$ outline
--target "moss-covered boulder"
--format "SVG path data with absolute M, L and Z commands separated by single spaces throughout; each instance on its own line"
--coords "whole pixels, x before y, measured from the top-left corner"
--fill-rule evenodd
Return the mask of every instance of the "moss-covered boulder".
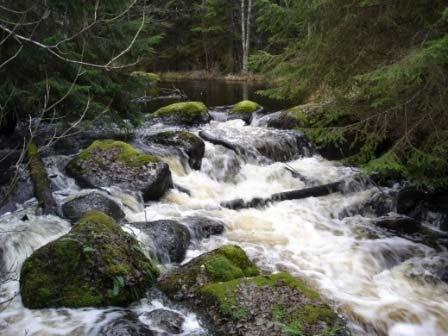
M 202 255 L 164 276 L 159 282 L 159 287 L 171 298 L 180 300 L 194 297 L 197 290 L 205 284 L 213 282 L 226 281 L 243 277 L 255 276 L 259 274 L 258 268 L 249 259 L 245 253 L 240 247 L 232 245 L 227 245 Z
M 241 119 L 245 121 L 248 125 L 251 121 L 253 116 L 253 113 L 262 111 L 263 108 L 258 103 L 248 100 L 244 100 L 230 107 L 228 118 L 230 120 L 237 119 Z
M 128 144 L 120 141 L 105 140 L 103 141 L 96 141 L 70 161 L 66 168 L 67 173 L 74 178 L 80 186 L 88 188 L 99 188 L 104 187 L 117 186 L 127 190 L 141 191 L 145 201 L 159 199 L 172 185 L 171 173 L 167 164 L 161 161 L 155 156 L 144 154 Z
M 145 291 L 156 279 L 158 275 L 158 270 L 142 251 L 136 239 L 124 232 L 118 224 L 110 217 L 103 213 L 94 211 L 86 214 L 72 229 L 69 233 L 35 251 L 24 263 L 21 271 L 20 286 L 23 304 L 29 308 L 78 307 L 116 305 L 121 306 L 127 305 L 140 298 L 144 295 Z
M 204 123 L 209 121 L 210 117 L 208 113 L 207 108 L 202 102 L 194 102 L 190 101 L 186 102 L 175 103 L 161 108 L 148 117 L 152 119 L 156 118 L 158 119 L 162 119 L 164 123 L 180 125 L 194 125 Z
M 164 276 L 159 282 L 159 286 L 170 298 L 178 300 L 186 300 L 194 306 L 207 319 L 215 335 L 252 335 L 271 336 L 302 335 L 306 336 L 325 335 L 349 335 L 342 321 L 332 309 L 322 301 L 319 294 L 304 282 L 287 273 L 281 273 L 265 276 L 261 275 L 258 269 L 248 258 L 242 249 L 237 246 L 228 245 L 202 255 Z
M 205 143 L 199 137 L 192 133 L 185 131 L 167 131 L 159 133 L 150 135 L 144 138 L 144 143 L 155 143 L 160 145 L 169 147 L 179 153 L 179 155 L 186 155 L 187 157 L 188 163 L 191 168 L 196 170 L 200 170 L 202 162 L 203 157 L 205 152 Z
M 269 276 L 261 276 L 250 278 L 241 278 L 225 282 L 208 283 L 200 289 L 198 297 L 201 303 L 206 306 L 206 314 L 214 326 L 218 335 L 258 335 L 262 336 L 299 335 L 307 336 L 324 335 L 332 336 L 341 335 L 349 335 L 343 323 L 336 313 L 326 304 L 321 300 L 319 294 L 304 283 L 287 273 L 279 273 Z

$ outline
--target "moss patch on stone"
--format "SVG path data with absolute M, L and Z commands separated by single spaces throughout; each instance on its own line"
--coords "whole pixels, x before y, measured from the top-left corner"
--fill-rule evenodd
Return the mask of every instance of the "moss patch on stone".
M 189 101 L 191 102 L 184 102 L 176 103 L 163 107 L 156 111 L 153 115 L 155 117 L 167 117 L 172 116 L 193 117 L 200 116 L 207 113 L 207 107 L 201 102 L 195 102 Z
M 156 280 L 158 273 L 157 269 L 141 250 L 137 241 L 123 230 L 113 219 L 103 213 L 94 211 L 86 214 L 72 229 L 69 233 L 35 251 L 24 263 L 21 271 L 20 284 L 23 303 L 27 308 L 76 307 L 114 305 L 125 306 L 142 297 L 147 287 Z
M 231 321 L 246 320 L 252 320 L 250 316 L 257 308 L 257 294 L 246 294 L 255 292 L 264 293 L 269 292 L 269 297 L 279 295 L 279 300 L 271 309 L 271 320 L 280 326 L 283 335 L 335 335 L 340 328 L 338 317 L 329 306 L 319 301 L 320 297 L 318 293 L 303 282 L 287 273 L 280 273 L 268 276 L 259 276 L 251 278 L 241 278 L 223 282 L 208 283 L 199 290 L 200 298 L 219 311 L 218 316 L 227 316 Z M 285 291 L 280 289 L 286 287 L 295 298 L 285 298 Z M 247 295 L 254 295 L 255 302 L 247 301 Z M 261 303 L 269 308 L 269 302 Z M 298 302 L 297 297 L 301 298 Z
M 244 251 L 239 247 L 235 245 L 227 245 L 202 255 L 172 272 L 159 282 L 160 287 L 170 296 L 177 296 L 184 288 L 193 289 L 197 287 L 200 282 L 201 284 L 219 281 L 227 281 L 244 277 L 250 277 L 257 276 L 259 272 L 258 268 L 248 258 Z
M 141 153 L 141 152 L 132 146 L 124 142 L 111 140 L 103 140 L 101 141 L 97 140 L 92 143 L 87 149 L 83 151 L 77 156 L 76 160 L 88 160 L 98 152 L 101 151 L 116 151 L 117 159 L 129 166 L 134 167 L 139 167 L 145 165 L 149 163 L 156 163 L 160 161 L 157 157 L 150 155 Z
M 257 103 L 249 100 L 245 100 L 243 101 L 242 101 L 233 106 L 230 112 L 231 113 L 251 113 L 255 112 L 261 108 L 261 106 Z

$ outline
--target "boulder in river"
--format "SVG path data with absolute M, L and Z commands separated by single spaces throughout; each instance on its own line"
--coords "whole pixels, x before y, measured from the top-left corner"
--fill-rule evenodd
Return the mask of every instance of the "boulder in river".
M 149 115 L 150 120 L 154 118 L 161 119 L 165 123 L 179 125 L 185 125 L 190 126 L 205 123 L 209 121 L 210 117 L 208 113 L 207 108 L 202 102 L 194 102 L 190 101 L 186 102 L 175 103 L 161 108 L 152 114 Z
M 155 134 L 145 137 L 144 141 L 159 144 L 165 146 L 167 146 L 183 151 L 188 158 L 188 162 L 191 168 L 195 170 L 200 170 L 202 162 L 203 157 L 205 152 L 205 144 L 202 139 L 192 133 L 185 131 L 167 131 Z
M 407 234 L 411 234 L 419 232 L 422 228 L 421 223 L 414 219 L 410 217 L 401 215 L 397 215 L 395 216 L 387 216 L 379 217 L 375 219 L 375 225 L 395 232 L 403 233 Z
M 228 120 L 239 119 L 241 119 L 245 121 L 248 125 L 251 121 L 253 116 L 253 113 L 261 111 L 263 108 L 257 103 L 252 101 L 246 100 L 244 100 L 232 106 L 230 110 L 229 109 Z
M 186 299 L 192 297 L 199 288 L 208 282 L 223 281 L 227 281 L 247 276 L 255 276 L 259 274 L 258 268 L 249 259 L 245 253 L 240 247 L 233 245 L 226 245 L 196 258 L 165 275 L 159 282 L 159 286 L 165 294 L 174 299 Z
M 64 216 L 72 222 L 76 222 L 86 213 L 94 210 L 102 212 L 113 218 L 116 221 L 121 221 L 125 217 L 125 213 L 121 209 L 119 205 L 113 200 L 109 198 L 98 192 L 90 192 L 90 193 L 83 195 L 77 197 L 67 202 L 62 205 L 62 211 Z
M 194 238 L 201 239 L 208 238 L 213 235 L 219 235 L 224 232 L 225 226 L 223 222 L 217 219 L 203 216 L 190 216 L 183 219 L 182 222 L 185 223 L 193 234 Z
M 182 262 L 185 257 L 186 252 L 190 243 L 190 232 L 185 226 L 175 221 L 169 220 L 158 220 L 160 221 L 148 222 L 140 222 L 130 224 L 134 227 L 142 231 L 151 238 L 154 244 L 155 251 L 153 252 L 158 259 L 162 262 Z
M 98 336 L 152 336 L 157 334 L 153 333 L 149 327 L 140 321 L 137 315 L 131 312 L 129 312 L 113 320 L 101 328 L 99 332 L 98 331 Z
M 145 290 L 157 279 L 158 271 L 150 259 L 145 256 L 135 238 L 123 231 L 119 225 L 110 217 L 100 212 L 93 211 L 88 213 L 73 227 L 69 233 L 35 251 L 24 263 L 21 271 L 20 286 L 23 304 L 28 308 L 81 307 L 114 305 L 125 306 L 144 296 Z
M 236 246 L 225 246 L 200 256 L 178 269 L 171 272 L 160 281 L 159 285 L 166 294 L 175 299 L 183 300 L 188 299 L 211 324 L 214 332 L 218 335 L 248 335 L 275 336 L 296 334 L 301 335 L 348 335 L 343 323 L 336 313 L 326 304 L 322 301 L 319 294 L 304 282 L 286 273 L 280 273 L 267 276 L 259 275 L 258 269 L 248 258 L 242 249 Z
M 66 168 L 67 173 L 74 178 L 81 187 L 94 188 L 117 186 L 127 190 L 134 190 L 141 191 L 145 201 L 156 200 L 163 196 L 166 191 L 172 187 L 172 180 L 170 171 L 168 165 L 155 156 L 144 154 L 139 151 L 130 145 L 120 141 L 106 140 L 104 141 L 96 141 L 70 161 Z
M 284 162 L 293 160 L 303 156 L 310 156 L 313 151 L 313 148 L 303 133 L 295 130 L 282 131 L 260 127 L 255 127 L 250 125 L 244 127 L 244 131 L 241 130 L 241 125 L 236 121 L 229 121 L 224 127 L 219 124 L 208 125 L 199 134 L 203 139 L 216 145 L 222 146 L 244 156 L 252 158 L 255 157 L 262 158 L 266 158 L 270 160 Z
M 175 334 L 180 334 L 184 332 L 182 327 L 185 319 L 182 315 L 174 311 L 163 309 L 156 309 L 146 313 L 142 314 L 142 317 L 150 323 L 150 328 L 156 330 L 165 332 L 170 335 Z

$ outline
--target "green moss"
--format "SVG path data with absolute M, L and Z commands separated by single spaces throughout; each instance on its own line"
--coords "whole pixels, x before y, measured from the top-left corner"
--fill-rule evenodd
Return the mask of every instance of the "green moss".
M 241 319 L 247 317 L 247 309 L 238 303 L 238 291 L 241 285 L 255 285 L 258 287 L 270 287 L 287 286 L 299 290 L 302 294 L 313 302 L 319 301 L 320 295 L 300 280 L 287 273 L 278 273 L 270 276 L 260 276 L 249 278 L 243 277 L 224 282 L 217 282 L 209 283 L 202 287 L 199 292 L 206 300 L 217 303 L 221 312 L 229 315 L 236 319 Z M 295 313 L 296 317 L 294 322 L 299 322 L 303 325 L 314 324 L 318 321 L 326 321 L 332 319 L 331 322 L 335 319 L 335 315 L 329 307 L 325 305 L 314 305 L 310 304 L 305 306 Z M 283 311 L 281 306 L 276 305 L 273 309 L 273 320 L 282 321 L 287 314 Z M 222 275 L 227 273 L 219 273 Z
M 247 316 L 247 310 L 239 305 L 237 299 L 238 289 L 240 282 L 239 278 L 233 280 L 221 283 L 211 283 L 204 286 L 200 289 L 200 294 L 207 300 L 218 303 L 217 304 L 222 313 L 229 315 L 238 320 L 243 319 Z
M 207 112 L 207 107 L 201 102 L 179 102 L 181 103 L 176 103 L 163 107 L 156 111 L 153 115 L 155 117 L 164 117 L 180 115 L 182 116 L 191 117 L 199 116 Z
M 158 274 L 158 270 L 139 248 L 136 240 L 121 229 L 119 225 L 110 217 L 100 212 L 94 211 L 86 214 L 81 220 L 77 222 L 68 234 L 34 252 L 25 262 L 22 268 L 20 282 L 23 301 L 25 305 L 30 308 L 99 306 L 104 305 L 126 305 L 139 298 L 144 294 L 146 287 L 156 280 Z
M 284 333 L 288 335 L 310 335 L 310 334 L 322 336 L 329 336 L 336 335 L 337 331 L 340 329 L 336 315 L 329 306 L 322 304 L 318 305 L 310 304 L 306 304 L 292 312 L 288 312 L 285 310 L 291 307 L 283 307 L 280 305 L 275 305 L 272 310 L 272 314 L 273 320 L 281 326 Z M 323 322 L 328 326 L 329 326 L 318 332 L 316 331 Z
M 255 264 L 251 262 L 243 250 L 239 246 L 233 245 L 226 245 L 208 253 L 198 257 L 182 267 L 176 270 L 159 282 L 160 287 L 169 295 L 174 295 L 184 288 L 194 288 L 198 282 L 204 283 L 203 275 L 205 275 L 207 283 L 218 281 L 227 281 L 238 278 L 245 277 L 255 276 L 259 275 L 259 271 Z
M 252 101 L 246 100 L 244 100 L 234 105 L 230 112 L 233 113 L 252 113 L 260 109 L 262 107 L 257 103 Z
M 83 160 L 87 160 L 95 156 L 95 154 L 101 151 L 117 151 L 118 153 L 117 159 L 121 161 L 127 165 L 133 167 L 139 167 L 146 164 L 151 163 L 159 162 L 160 161 L 157 157 L 150 155 L 144 154 L 139 151 L 132 146 L 126 143 L 120 141 L 108 140 L 101 141 L 94 141 L 87 149 L 83 151 L 77 156 L 76 161 Z
M 312 300 L 319 300 L 320 298 L 319 293 L 310 287 L 303 281 L 287 273 L 281 272 L 283 273 L 278 273 L 268 276 L 261 276 L 253 278 L 250 281 L 258 286 L 282 286 L 286 285 L 290 287 L 298 290 L 307 297 Z
M 218 256 L 206 262 L 205 267 L 212 281 L 228 281 L 234 279 L 243 277 L 244 275 L 243 271 L 238 267 L 233 264 L 230 260 L 223 256 Z

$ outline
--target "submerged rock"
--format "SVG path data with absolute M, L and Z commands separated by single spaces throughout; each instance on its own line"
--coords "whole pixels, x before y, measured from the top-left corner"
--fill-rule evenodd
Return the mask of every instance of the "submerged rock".
M 259 270 L 249 259 L 240 247 L 233 245 L 227 245 L 202 255 L 196 258 L 165 275 L 159 282 L 159 286 L 165 294 L 174 299 L 187 299 L 195 296 L 196 291 L 206 283 L 220 281 L 227 281 L 247 276 L 255 276 L 259 274 Z
M 80 186 L 90 188 L 99 188 L 104 187 L 117 186 L 127 190 L 133 190 L 141 191 L 145 201 L 156 200 L 163 196 L 166 191 L 172 187 L 172 182 L 171 173 L 167 164 L 161 161 L 155 156 L 143 154 L 130 145 L 123 142 L 110 140 L 96 141 L 70 161 L 66 168 L 67 173 L 74 178 Z
M 183 223 L 187 225 L 193 234 L 194 238 L 201 239 L 208 238 L 213 235 L 219 235 L 223 233 L 225 226 L 223 222 L 219 220 L 213 218 L 202 216 L 190 216 L 183 219 Z
M 230 110 L 229 111 L 227 119 L 230 120 L 236 119 L 240 119 L 244 120 L 246 124 L 250 124 L 251 121 L 253 117 L 253 113 L 260 112 L 263 108 L 257 103 L 252 101 L 246 100 L 244 100 L 232 106 Z
M 190 126 L 198 124 L 206 123 L 211 119 L 208 113 L 207 108 L 202 102 L 193 102 L 185 102 L 175 103 L 161 108 L 152 114 L 148 116 L 151 119 L 155 118 L 160 119 L 165 123 L 173 124 L 178 125 L 186 125 Z
M 23 304 L 28 308 L 81 307 L 115 305 L 122 306 L 127 305 L 140 298 L 145 294 L 145 290 L 155 281 L 159 272 L 152 262 L 143 253 L 136 239 L 124 232 L 118 224 L 110 217 L 100 212 L 93 211 L 88 213 L 73 227 L 69 233 L 35 251 L 24 263 L 21 271 L 20 286 Z
M 348 335 L 343 323 L 339 317 L 320 298 L 319 294 L 303 282 L 286 273 L 280 273 L 268 276 L 260 276 L 257 268 L 247 257 L 243 250 L 236 246 L 225 246 L 198 257 L 162 278 L 159 283 L 160 288 L 173 299 L 182 300 L 188 299 L 205 317 L 211 324 L 216 335 L 254 335 L 270 336 L 295 334 L 300 335 Z
M 406 216 L 396 215 L 398 216 L 385 216 L 375 219 L 375 225 L 393 231 L 402 233 L 411 234 L 419 232 L 422 228 L 421 223 L 410 217 Z
M 184 317 L 178 313 L 170 310 L 162 309 L 157 309 L 150 312 L 142 314 L 145 319 L 149 320 L 151 329 L 159 332 L 163 331 L 169 334 L 180 334 L 184 332 L 182 326 L 185 321 Z
M 101 328 L 97 335 L 102 336 L 152 336 L 156 334 L 151 331 L 149 327 L 142 323 L 135 314 L 131 313 L 126 314 L 113 320 L 109 323 Z
M 77 221 L 86 213 L 94 210 L 102 212 L 113 218 L 114 220 L 119 221 L 125 217 L 124 213 L 116 202 L 100 193 L 96 192 L 92 192 L 85 195 L 79 196 L 67 202 L 62 205 L 62 211 L 64 216 L 68 219 L 73 222 Z
M 188 158 L 188 162 L 191 168 L 196 170 L 200 170 L 202 161 L 205 151 L 205 145 L 203 141 L 197 136 L 189 132 L 183 131 L 167 131 L 145 137 L 144 142 L 156 143 L 161 145 L 168 146 L 177 150 L 181 150 Z
M 161 221 L 132 223 L 131 225 L 141 230 L 153 240 L 155 251 L 153 251 L 154 255 L 162 262 L 182 262 L 185 257 L 186 252 L 190 243 L 190 232 L 185 226 L 175 221 L 167 220 L 159 220 Z

